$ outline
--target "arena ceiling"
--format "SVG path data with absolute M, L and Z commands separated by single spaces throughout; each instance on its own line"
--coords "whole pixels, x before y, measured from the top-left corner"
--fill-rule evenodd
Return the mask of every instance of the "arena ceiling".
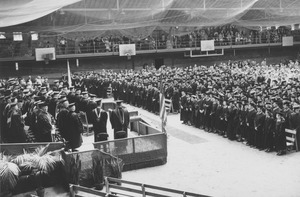
M 2 0 L 0 8 L 0 31 L 36 31 L 40 32 L 44 31 L 62 34 L 77 32 L 95 32 L 112 31 L 130 35 L 146 34 L 154 29 L 158 27 L 169 32 L 170 27 L 178 26 L 184 28 L 188 31 L 192 28 L 199 28 L 205 26 L 216 26 L 231 23 L 241 26 L 250 27 L 291 25 L 300 23 L 300 0 L 53 0 L 49 1 L 43 0 Z

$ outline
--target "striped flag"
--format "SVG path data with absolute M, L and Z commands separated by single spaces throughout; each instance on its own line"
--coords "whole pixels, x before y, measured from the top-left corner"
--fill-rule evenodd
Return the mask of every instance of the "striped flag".
M 161 79 L 160 92 L 160 117 L 162 121 L 162 132 L 166 133 L 166 129 L 165 129 L 167 121 L 167 113 L 165 103 L 164 88 L 163 90 L 162 74 L 160 78 Z

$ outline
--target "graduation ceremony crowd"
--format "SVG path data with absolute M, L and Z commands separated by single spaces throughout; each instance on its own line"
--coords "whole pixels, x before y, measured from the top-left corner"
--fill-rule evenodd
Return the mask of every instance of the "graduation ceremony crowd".
M 300 129 L 300 81 L 299 77 L 300 67 L 298 61 L 287 61 L 283 63 L 268 65 L 265 59 L 261 64 L 248 60 L 242 61 L 221 63 L 210 67 L 196 65 L 183 68 L 179 67 L 169 67 L 163 66 L 157 70 L 153 66 L 138 70 L 123 70 L 116 72 L 109 70 L 103 70 L 96 72 L 74 73 L 72 77 L 72 83 L 70 87 L 65 77 L 60 80 L 54 81 L 54 85 L 50 86 L 46 78 L 40 77 L 34 80 L 21 78 L 15 79 L 1 80 L 1 120 L 2 142 L 28 142 L 24 130 L 24 125 L 29 126 L 29 130 L 33 133 L 36 141 L 51 141 L 49 133 L 54 129 L 58 129 L 62 137 L 71 142 L 71 149 L 77 149 L 81 144 L 82 123 L 77 115 L 79 111 L 87 112 L 88 122 L 95 124 L 96 120 L 102 123 L 101 134 L 106 132 L 107 115 L 100 115 L 101 98 L 107 98 L 111 92 L 115 100 L 122 100 L 126 103 L 145 109 L 156 114 L 159 114 L 159 95 L 162 90 L 166 98 L 172 99 L 172 113 L 180 113 L 180 119 L 184 124 L 191 125 L 209 132 L 217 133 L 231 140 L 243 141 L 247 145 L 267 152 L 276 151 L 278 156 L 286 153 L 286 136 L 285 129 Z M 128 119 L 127 113 L 116 111 L 117 117 L 125 124 L 114 131 L 125 130 L 124 126 L 128 124 L 128 120 L 124 122 L 124 113 Z M 41 122 L 48 122 L 48 126 L 42 126 Z

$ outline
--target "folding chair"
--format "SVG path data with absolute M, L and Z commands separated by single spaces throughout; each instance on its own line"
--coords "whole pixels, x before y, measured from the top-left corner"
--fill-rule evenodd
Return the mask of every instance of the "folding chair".
M 118 131 L 117 133 L 116 131 L 115 138 L 116 139 L 120 139 L 128 137 L 126 136 L 126 132 L 124 131 Z
M 98 133 L 96 137 L 97 139 L 97 141 L 106 141 L 108 138 L 108 134 L 106 133 Z
M 291 147 L 290 151 L 291 150 L 295 147 L 295 149 L 296 153 L 299 149 L 298 148 L 298 144 L 296 136 L 297 132 L 296 130 L 286 129 L 285 130 L 286 134 L 290 135 L 288 136 L 286 136 L 286 142 L 287 148 L 290 148 Z
M 93 134 L 92 129 L 93 131 L 93 125 L 88 123 L 88 121 L 86 113 L 82 111 L 80 111 L 79 114 L 80 120 L 82 121 L 83 127 L 85 132 L 83 133 L 86 134 L 88 136 Z
M 167 113 L 169 113 L 173 111 L 172 99 L 171 101 L 171 99 L 165 99 L 165 106 Z

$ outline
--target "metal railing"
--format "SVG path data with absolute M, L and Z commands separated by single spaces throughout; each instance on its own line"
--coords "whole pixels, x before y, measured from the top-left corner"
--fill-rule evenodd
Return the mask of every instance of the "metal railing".
M 162 52 L 166 50 L 172 51 L 183 50 L 187 48 L 199 48 L 200 46 L 201 39 L 197 38 L 191 40 L 181 40 L 173 39 L 164 41 L 160 40 L 145 41 L 133 42 L 128 42 L 136 45 L 136 49 L 137 53 L 158 52 Z M 102 44 L 94 42 L 90 42 L 81 45 L 69 44 L 63 48 L 57 43 L 53 44 L 56 49 L 56 55 L 61 56 L 70 55 L 74 54 L 79 55 L 83 54 L 107 56 L 115 55 L 119 55 L 119 43 L 111 43 L 109 47 L 106 47 Z M 244 46 L 273 46 L 277 45 L 280 46 L 282 42 L 282 37 L 278 37 L 277 39 L 269 38 L 262 38 L 256 37 L 251 39 L 249 38 L 229 38 L 231 39 L 223 38 L 225 39 L 209 38 L 215 40 L 215 47 L 234 48 L 238 48 Z M 0 43 L 0 58 L 17 58 L 21 57 L 26 59 L 33 59 L 35 55 L 35 48 L 29 47 L 27 42 L 19 42 L 18 44 L 14 44 L 15 42 L 10 43 L 6 42 L 7 43 Z M 294 42 L 296 43 L 300 42 L 300 35 L 294 35 Z
M 126 196 L 140 196 L 144 197 L 148 196 L 161 197 L 174 197 L 178 196 L 187 197 L 206 197 L 207 195 L 198 194 L 174 189 L 157 186 L 135 182 L 124 180 L 109 177 L 105 177 L 105 189 L 107 194 L 121 195 Z
M 120 158 L 124 163 L 124 171 L 152 166 L 161 165 L 165 164 L 167 160 L 167 136 L 163 133 L 156 133 L 158 134 L 153 134 L 138 136 L 138 137 L 119 139 L 109 141 L 105 141 L 93 143 L 94 147 L 95 148 L 107 153 L 108 153 Z

